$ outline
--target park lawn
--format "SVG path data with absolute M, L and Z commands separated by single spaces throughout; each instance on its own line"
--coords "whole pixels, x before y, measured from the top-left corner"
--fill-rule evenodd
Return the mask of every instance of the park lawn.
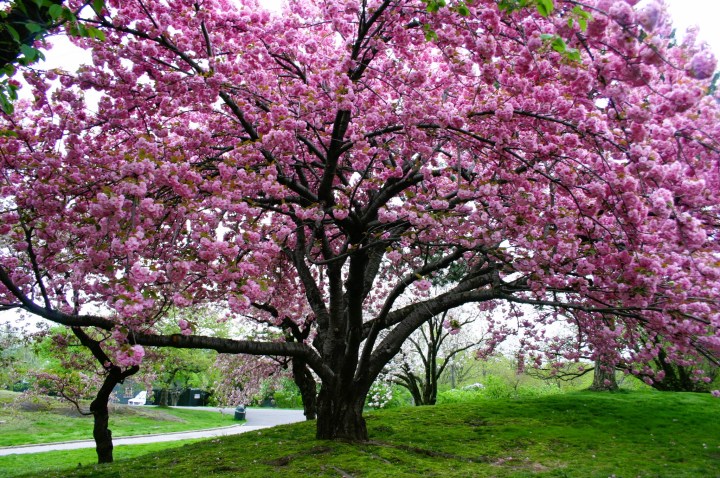
M 129 477 L 206 476 L 251 477 L 301 476 L 314 477 L 559 477 L 652 477 L 675 478 L 717 477 L 720 469 L 720 401 L 707 394 L 643 392 L 605 393 L 576 392 L 535 398 L 489 400 L 424 407 L 391 409 L 366 414 L 371 441 L 364 443 L 319 441 L 314 439 L 314 423 L 306 422 L 196 443 L 102 466 L 95 465 L 49 472 L 29 468 L 27 476 L 58 477 Z
M 0 446 L 47 443 L 76 440 L 92 440 L 93 417 L 79 415 L 72 405 L 58 400 L 27 401 L 7 400 L 8 394 L 4 393 L 0 398 Z M 110 412 L 110 427 L 114 437 L 153 434 L 222 427 L 241 423 L 233 420 L 233 415 L 210 411 L 152 407 L 144 406 L 133 407 L 122 405 L 113 405 Z
M 0 456 L 0 477 L 11 478 L 25 474 L 31 469 L 33 473 L 43 475 L 50 471 L 57 471 L 63 469 L 92 465 L 97 462 L 97 455 L 94 448 L 86 448 L 78 450 L 62 451 L 54 451 L 42 453 Z M 201 440 L 189 440 L 136 445 L 122 445 L 114 447 L 114 456 L 116 460 L 130 459 L 165 450 L 181 447 L 186 444 L 193 443 Z

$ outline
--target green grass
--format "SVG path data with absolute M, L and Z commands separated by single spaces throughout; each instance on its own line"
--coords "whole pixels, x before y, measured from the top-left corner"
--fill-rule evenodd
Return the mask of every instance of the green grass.
M 32 454 L 9 455 L 0 457 L 0 476 L 4 478 L 11 478 L 25 474 L 32 470 L 32 473 L 43 475 L 51 471 L 56 472 L 63 469 L 92 466 L 97 462 L 97 456 L 94 448 L 87 448 L 79 450 L 63 451 L 56 451 Z M 166 442 L 153 444 L 131 445 L 123 445 L 114 447 L 114 459 L 123 460 L 135 458 L 169 449 L 178 448 L 190 443 L 194 443 L 200 440 L 184 440 L 186 441 Z
M 55 400 L 35 402 L 31 401 L 9 400 L 9 395 L 6 391 L 0 397 L 0 446 L 47 443 L 63 441 L 92 439 L 93 419 L 89 416 L 82 416 L 69 404 Z M 233 420 L 233 415 L 207 411 L 150 407 L 134 407 L 117 405 L 110 408 L 110 427 L 115 437 L 195 430 L 226 426 L 241 423 Z
M 314 439 L 314 423 L 302 423 L 201 442 L 170 450 L 153 452 L 137 459 L 119 460 L 112 465 L 92 466 L 50 472 L 28 468 L 29 476 L 56 477 L 132 477 L 203 476 L 258 477 L 295 476 L 322 477 L 548 477 L 614 477 L 713 478 L 720 476 L 720 401 L 706 394 L 629 392 L 612 394 L 604 393 L 576 392 L 567 394 L 512 400 L 490 400 L 430 407 L 404 408 L 367 413 L 370 443 L 355 443 L 320 441 Z M 4 465 L 0 456 L 0 476 Z

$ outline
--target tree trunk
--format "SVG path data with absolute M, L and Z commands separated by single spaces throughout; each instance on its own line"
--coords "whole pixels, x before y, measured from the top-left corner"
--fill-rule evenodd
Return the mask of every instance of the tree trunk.
M 619 389 L 615 376 L 615 371 L 614 367 L 605 365 L 600 361 L 596 359 L 595 363 L 593 383 L 589 389 L 592 391 L 615 391 Z
M 304 362 L 299 358 L 292 358 L 292 367 L 293 379 L 300 392 L 305 416 L 307 421 L 316 419 L 317 401 L 317 396 L 316 383 L 312 374 Z
M 354 386 L 347 390 L 336 390 L 336 393 L 331 393 L 330 388 L 323 384 L 318 397 L 317 422 L 316 435 L 317 439 L 343 439 L 353 441 L 368 441 L 368 436 L 366 424 L 362 414 L 366 393 L 358 393 Z
M 109 410 L 108 405 L 110 396 L 114 388 L 118 384 L 123 383 L 126 378 L 136 373 L 139 369 L 136 365 L 124 371 L 118 367 L 113 365 L 107 368 L 107 374 L 103 383 L 95 398 L 91 403 L 90 410 L 94 418 L 93 435 L 96 445 L 96 451 L 98 458 L 98 463 L 113 463 L 113 451 L 112 434 L 109 428 Z
M 424 405 L 423 400 L 422 394 L 420 392 L 419 388 L 414 384 L 413 383 L 413 387 L 408 389 L 410 392 L 413 399 L 413 402 L 415 406 L 419 406 Z
M 97 397 L 91 404 L 90 409 L 94 418 L 93 435 L 96 445 L 96 451 L 98 458 L 98 463 L 113 463 L 113 451 L 112 434 L 109 428 L 109 410 L 107 405 L 107 401 L 103 401 L 102 397 Z
M 111 363 L 109 358 L 102 349 L 101 342 L 93 339 L 79 327 L 72 327 L 71 329 L 80 342 L 91 351 L 93 355 L 102 365 L 105 370 L 106 375 L 102 385 L 90 405 L 90 410 L 94 418 L 93 435 L 96 445 L 96 452 L 98 456 L 98 463 L 113 463 L 113 453 L 112 434 L 109 428 L 109 411 L 108 406 L 109 400 L 115 386 L 124 382 L 126 378 L 133 375 L 139 371 L 139 366 L 134 365 L 123 371 L 121 368 Z
M 158 405 L 162 407 L 167 407 L 168 405 L 168 397 L 169 393 L 167 388 L 165 387 L 161 390 L 160 395 L 159 403 Z

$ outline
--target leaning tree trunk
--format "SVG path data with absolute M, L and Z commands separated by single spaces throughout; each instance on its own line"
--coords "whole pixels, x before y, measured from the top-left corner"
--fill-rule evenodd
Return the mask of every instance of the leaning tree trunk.
M 615 371 L 614 367 L 603 364 L 600 360 L 596 360 L 595 363 L 593 383 L 589 389 L 592 391 L 615 391 L 619 389 L 615 376 Z
M 115 386 L 123 382 L 128 377 L 134 374 L 139 370 L 139 366 L 134 366 L 124 371 L 119 367 L 112 365 L 105 369 L 108 371 L 102 386 L 98 392 L 95 399 L 91 402 L 90 411 L 94 418 L 93 435 L 96 445 L 96 451 L 98 458 L 98 463 L 113 463 L 113 452 L 112 433 L 109 427 L 109 409 L 108 405 L 110 396 Z
M 112 434 L 109 428 L 109 409 L 108 404 L 109 396 L 108 389 L 111 393 L 114 387 L 118 382 L 111 373 L 107 375 L 102 387 L 95 399 L 91 402 L 90 409 L 94 419 L 93 431 L 93 435 L 96 445 L 96 451 L 98 458 L 98 463 L 113 463 L 113 451 Z
M 115 386 L 124 382 L 126 378 L 137 373 L 140 368 L 136 365 L 130 367 L 124 371 L 119 367 L 111 363 L 109 358 L 102 349 L 99 341 L 93 339 L 78 327 L 73 327 L 72 330 L 81 343 L 89 349 L 105 369 L 106 375 L 102 385 L 95 398 L 91 403 L 90 410 L 94 418 L 93 435 L 96 445 L 96 451 L 98 458 L 98 463 L 113 463 L 113 451 L 112 434 L 109 428 L 109 409 L 108 405 L 110 397 Z

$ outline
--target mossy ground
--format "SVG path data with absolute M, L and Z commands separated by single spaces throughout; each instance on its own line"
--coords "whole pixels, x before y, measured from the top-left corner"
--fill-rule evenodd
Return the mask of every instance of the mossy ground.
M 579 392 L 535 398 L 482 401 L 426 407 L 392 409 L 367 414 L 370 441 L 365 444 L 314 440 L 314 423 L 302 423 L 186 445 L 106 465 L 49 471 L 52 459 L 42 468 L 26 469 L 30 476 L 57 477 L 141 477 L 194 476 L 265 477 L 288 476 L 327 477 L 597 477 L 720 477 L 720 401 L 706 394 L 672 393 L 599 393 Z M 0 457 L 0 476 L 4 470 Z M 38 454 L 37 463 L 44 459 Z

